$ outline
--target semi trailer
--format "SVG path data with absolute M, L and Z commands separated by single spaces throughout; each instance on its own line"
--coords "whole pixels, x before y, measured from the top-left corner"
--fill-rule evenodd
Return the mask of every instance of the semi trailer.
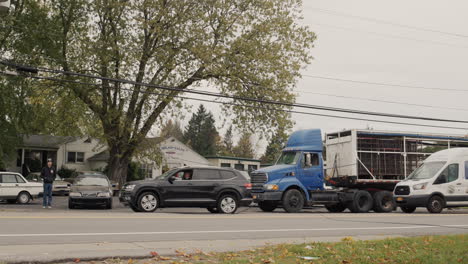
M 275 165 L 257 170 L 251 173 L 252 191 L 253 199 L 263 211 L 272 211 L 281 205 L 286 212 L 292 213 L 301 211 L 304 206 L 324 205 L 329 212 L 341 212 L 347 209 L 355 213 L 362 213 L 372 210 L 376 212 L 390 212 L 396 208 L 392 193 L 397 183 L 403 180 L 423 162 L 433 152 L 454 147 L 468 147 L 468 138 L 461 136 L 432 135 L 413 133 L 399 133 L 369 130 L 349 130 L 325 135 L 325 144 L 323 143 L 321 129 L 310 129 L 293 132 Z

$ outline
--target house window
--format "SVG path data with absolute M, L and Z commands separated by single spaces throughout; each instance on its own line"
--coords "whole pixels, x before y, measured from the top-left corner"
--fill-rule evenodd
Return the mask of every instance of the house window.
M 230 168 L 231 166 L 231 164 L 229 163 L 221 163 L 221 167 L 226 167 Z
M 83 163 L 84 161 L 84 152 L 68 152 L 67 155 L 67 162 L 70 163 Z
M 244 164 L 235 164 L 234 168 L 237 170 L 244 171 Z
M 153 174 L 153 165 L 151 164 L 141 164 L 140 168 L 144 177 L 147 178 L 152 178 Z

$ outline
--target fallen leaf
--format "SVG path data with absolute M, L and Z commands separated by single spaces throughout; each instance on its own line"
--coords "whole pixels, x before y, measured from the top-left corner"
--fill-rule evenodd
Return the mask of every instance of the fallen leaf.
M 75 263 L 79 263 L 81 260 L 78 258 L 77 257 L 74 261 Z
M 160 255 L 156 252 L 154 251 L 151 251 L 150 254 L 151 256 L 156 257 Z

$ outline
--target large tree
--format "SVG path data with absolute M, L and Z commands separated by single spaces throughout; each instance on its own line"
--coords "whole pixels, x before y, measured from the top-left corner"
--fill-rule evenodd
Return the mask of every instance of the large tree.
M 47 16 L 32 22 L 38 30 L 29 44 L 38 46 L 45 59 L 41 64 L 68 71 L 91 74 L 107 78 L 121 78 L 132 80 L 136 84 L 125 84 L 107 79 L 99 80 L 66 74 L 52 76 L 71 81 L 82 81 L 93 85 L 64 83 L 48 87 L 77 98 L 89 109 L 85 112 L 94 117 L 86 120 L 99 120 L 93 127 L 100 129 L 110 151 L 109 174 L 112 179 L 123 181 L 130 159 L 157 120 L 167 114 L 169 109 L 180 107 L 180 101 L 177 97 L 185 90 L 194 89 L 202 85 L 210 85 L 223 94 L 292 103 L 295 97 L 292 91 L 300 69 L 310 61 L 309 49 L 313 46 L 315 36 L 307 27 L 298 25 L 301 18 L 301 0 L 140 0 L 132 1 L 110 0 L 45 0 L 36 7 L 45 10 Z M 236 126 L 249 126 L 253 131 L 275 131 L 275 120 L 289 118 L 289 113 L 273 111 L 261 103 L 233 100 L 243 105 L 224 105 L 223 109 Z M 176 91 L 165 91 L 153 86 L 145 86 L 140 83 L 175 87 L 181 89 Z M 23 1 L 14 1 L 13 6 Z

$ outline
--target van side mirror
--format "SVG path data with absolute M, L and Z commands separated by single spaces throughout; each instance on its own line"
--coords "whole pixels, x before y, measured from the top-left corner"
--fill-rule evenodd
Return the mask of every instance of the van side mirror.
M 305 156 L 305 167 L 311 167 L 312 165 L 311 159 L 311 155 L 310 153 L 306 153 Z

